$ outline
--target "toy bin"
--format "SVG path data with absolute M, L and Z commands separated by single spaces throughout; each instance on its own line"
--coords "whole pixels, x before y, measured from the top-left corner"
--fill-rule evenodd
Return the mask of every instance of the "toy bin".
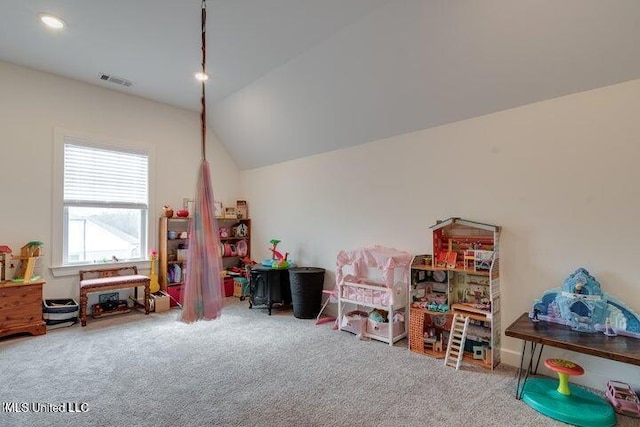
M 151 294 L 152 306 L 152 311 L 158 313 L 168 311 L 170 308 L 170 295 L 163 291 L 159 291 Z
M 47 329 L 53 329 L 72 325 L 78 321 L 79 309 L 78 303 L 72 299 L 48 299 L 43 301 L 43 318 L 45 321 Z
M 364 311 L 358 310 L 354 310 L 348 312 L 343 315 L 341 322 L 341 329 L 359 335 L 365 333 L 367 328 L 368 313 Z
M 183 292 L 183 284 L 176 285 L 171 285 L 167 287 L 167 292 L 170 297 L 170 307 L 174 307 L 182 304 Z
M 399 335 L 404 333 L 404 321 L 395 321 L 391 323 L 385 322 L 379 322 L 369 319 L 367 319 L 366 331 L 368 335 L 373 335 L 385 338 L 389 337 L 389 328 L 392 327 L 393 329 L 392 337 L 395 337 Z
M 249 282 L 247 278 L 241 277 L 237 277 L 233 279 L 234 281 L 234 287 L 233 296 L 240 298 L 241 301 L 245 299 L 245 297 L 250 296 L 250 291 Z
M 224 277 L 223 280 L 223 285 L 224 293 L 225 297 L 229 297 L 233 296 L 234 292 L 234 279 L 231 277 Z
M 324 282 L 325 271 L 323 268 L 307 267 L 289 268 L 290 286 L 294 317 L 302 319 L 315 319 L 319 312 L 322 302 L 322 293 Z

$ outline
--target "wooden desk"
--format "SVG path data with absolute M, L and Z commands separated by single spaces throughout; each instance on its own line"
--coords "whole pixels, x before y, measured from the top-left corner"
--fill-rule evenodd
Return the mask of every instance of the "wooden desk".
M 536 374 L 541 354 L 545 345 L 569 350 L 580 353 L 640 366 L 640 339 L 619 335 L 614 337 L 610 337 L 598 332 L 593 333 L 574 331 L 571 327 L 546 321 L 533 322 L 528 318 L 528 313 L 524 313 L 505 330 L 505 335 L 523 340 L 523 346 L 516 390 L 516 399 L 521 397 L 520 383 L 524 365 L 527 341 L 530 343 L 529 358 L 524 378 L 525 383 L 531 373 Z M 537 360 L 534 367 L 533 361 L 536 357 L 536 350 L 538 350 Z

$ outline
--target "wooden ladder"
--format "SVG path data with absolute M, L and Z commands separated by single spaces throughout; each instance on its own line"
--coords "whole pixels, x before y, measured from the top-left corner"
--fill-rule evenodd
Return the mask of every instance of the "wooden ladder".
M 462 362 L 464 351 L 464 346 L 466 338 L 467 330 L 469 323 L 469 317 L 456 313 L 454 315 L 444 362 L 445 366 L 451 366 L 458 370 Z

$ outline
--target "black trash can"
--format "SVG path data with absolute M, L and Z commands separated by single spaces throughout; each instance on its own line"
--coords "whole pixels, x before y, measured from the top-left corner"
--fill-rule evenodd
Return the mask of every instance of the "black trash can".
M 289 269 L 289 277 L 294 317 L 304 319 L 311 319 L 317 316 L 321 306 L 325 270 L 321 268 L 311 267 L 299 267 Z

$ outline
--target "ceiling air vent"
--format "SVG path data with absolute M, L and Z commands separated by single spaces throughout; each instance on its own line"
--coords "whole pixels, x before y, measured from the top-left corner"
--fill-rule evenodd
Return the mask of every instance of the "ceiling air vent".
M 100 79 L 107 82 L 127 87 L 131 87 L 132 86 L 132 82 L 123 78 L 111 75 L 105 74 L 100 74 Z

